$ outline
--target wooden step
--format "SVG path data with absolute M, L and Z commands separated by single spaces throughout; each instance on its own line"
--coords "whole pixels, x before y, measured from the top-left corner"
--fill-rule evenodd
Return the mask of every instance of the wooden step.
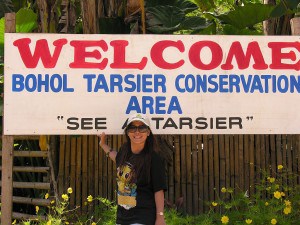
M 38 206 L 49 206 L 50 204 L 51 199 L 50 201 L 50 199 L 46 199 L 32 198 L 27 197 L 13 196 L 13 203 L 28 204 Z M 0 194 L 0 202 L 2 196 Z
M 39 140 L 40 135 L 14 135 L 13 138 L 14 136 L 14 140 Z M 1 134 L 0 139 L 2 139 L 2 135 Z
M 36 182 L 13 182 L 13 188 L 24 188 L 41 189 L 50 190 L 50 183 Z M 1 180 L 0 186 L 2 187 L 2 182 Z
M 12 213 L 12 217 L 13 219 L 24 220 L 47 220 L 47 217 L 46 216 L 36 215 L 27 214 L 15 212 Z
M 48 151 L 14 151 L 13 153 L 15 157 L 47 157 L 48 155 Z M 2 158 L 2 151 L 0 151 L 0 155 Z
M 44 173 L 48 173 L 50 168 L 48 167 L 37 167 L 21 166 L 14 166 L 13 168 L 13 172 L 35 172 Z M 0 166 L 0 171 L 2 170 L 2 166 Z

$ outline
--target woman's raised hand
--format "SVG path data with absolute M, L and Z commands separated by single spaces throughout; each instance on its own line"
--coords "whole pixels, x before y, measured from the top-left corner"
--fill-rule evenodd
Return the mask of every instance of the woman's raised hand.
M 106 136 L 105 132 L 100 133 L 102 134 L 97 135 L 100 139 L 99 146 L 100 144 L 100 148 L 101 146 L 103 149 L 103 147 L 106 143 Z

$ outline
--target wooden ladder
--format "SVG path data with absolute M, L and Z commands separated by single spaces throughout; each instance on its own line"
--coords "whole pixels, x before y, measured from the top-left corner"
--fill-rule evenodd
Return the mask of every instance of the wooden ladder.
M 13 181 L 13 189 L 41 189 L 45 190 L 50 191 L 51 187 L 49 179 L 45 182 L 31 182 Z M 50 199 L 14 196 L 13 197 L 13 203 L 18 204 L 30 205 L 39 206 L 50 206 Z M 43 167 L 31 166 L 13 166 L 13 172 L 33 173 L 37 173 L 50 174 L 50 167 L 48 166 Z M 49 155 L 49 151 L 28 151 L 23 150 L 21 151 L 14 151 L 13 153 L 14 157 L 27 157 L 34 158 L 32 157 L 44 158 L 48 159 Z M 46 216 L 28 214 L 24 213 L 12 212 L 12 218 L 19 220 L 42 219 L 46 220 Z M 16 136 L 14 140 L 38 140 L 40 136 Z M 2 151 L 0 151 L 0 156 L 2 159 Z M 2 189 L 2 181 L 0 181 L 0 186 Z M 3 198 L 0 194 L 0 200 Z M 2 165 L 0 169 L 2 173 Z

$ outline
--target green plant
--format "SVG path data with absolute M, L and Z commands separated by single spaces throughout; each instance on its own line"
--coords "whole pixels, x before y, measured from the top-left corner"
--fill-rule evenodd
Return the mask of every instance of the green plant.
M 281 165 L 279 165 L 277 172 L 273 171 L 272 175 L 262 170 L 262 178 L 255 186 L 255 193 L 249 197 L 248 190 L 243 192 L 223 187 L 221 193 L 219 200 L 210 203 L 210 217 L 215 218 L 215 224 L 259 224 L 263 225 L 270 224 L 293 225 L 299 224 L 300 206 L 300 186 L 296 184 L 297 175 L 291 173 Z M 230 196 L 229 198 L 224 198 L 226 194 Z
M 153 33 L 166 34 L 180 33 L 183 34 L 209 34 L 242 35 L 262 35 L 262 29 L 261 22 L 273 18 L 278 18 L 284 15 L 288 15 L 297 12 L 297 6 L 300 1 L 294 0 L 282 0 L 275 6 L 267 4 L 264 4 L 258 1 L 247 0 L 243 1 L 217 1 L 207 0 L 203 1 L 197 0 L 177 0 L 171 4 L 166 4 L 146 6 L 146 10 L 150 15 L 147 19 L 147 30 Z
M 167 202 L 165 213 L 166 223 L 169 225 L 182 225 L 195 224 L 199 225 L 234 224 L 252 224 L 265 225 L 269 224 L 286 225 L 295 225 L 299 224 L 300 208 L 300 185 L 298 184 L 299 176 L 291 173 L 280 164 L 276 171 L 269 172 L 260 170 L 261 180 L 257 181 L 256 185 L 252 186 L 254 194 L 250 195 L 248 190 L 238 190 L 228 187 L 223 187 L 218 198 L 212 202 L 208 202 L 209 208 L 208 212 L 195 216 L 186 215 L 180 211 L 181 198 L 174 204 Z M 63 194 L 60 199 L 53 200 L 49 211 L 47 214 L 47 220 L 39 220 L 32 223 L 29 221 L 24 221 L 20 224 L 27 225 L 35 224 L 40 225 L 66 224 L 85 225 L 93 225 L 100 224 L 111 225 L 115 224 L 115 219 L 117 207 L 115 203 L 100 197 L 94 198 L 88 195 L 87 204 L 100 203 L 93 211 L 91 215 L 79 218 L 74 216 L 75 212 L 78 208 L 72 209 L 68 209 L 68 205 L 72 189 L 68 188 L 67 194 Z M 46 213 L 36 208 L 38 215 L 43 215 Z M 95 220 L 95 215 L 100 215 L 99 219 Z
M 87 205 L 91 205 L 96 202 L 99 203 L 95 209 L 92 215 L 84 216 L 78 216 L 77 210 L 79 210 L 79 206 L 73 209 L 69 209 L 69 202 L 73 192 L 71 187 L 67 189 L 67 193 L 62 194 L 60 198 L 52 198 L 50 205 L 46 208 L 41 208 L 38 206 L 35 207 L 36 214 L 38 215 L 38 220 L 30 220 L 20 221 L 20 225 L 59 225 L 63 224 L 86 225 L 111 225 L 115 224 L 115 217 L 117 208 L 115 203 L 108 200 L 100 197 L 94 198 L 90 195 L 88 196 L 87 201 Z M 47 192 L 44 197 L 47 199 L 49 198 L 49 194 Z M 101 216 L 97 219 L 94 218 L 96 214 Z M 12 224 L 17 224 L 16 219 Z

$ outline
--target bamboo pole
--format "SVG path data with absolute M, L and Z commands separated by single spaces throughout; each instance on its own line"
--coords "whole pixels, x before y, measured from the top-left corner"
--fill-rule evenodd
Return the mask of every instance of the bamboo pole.
M 49 171 L 49 167 L 36 167 L 20 166 L 14 166 L 13 168 L 13 172 L 27 172 L 42 173 L 48 173 Z M 0 170 L 2 170 L 2 168 L 4 167 L 0 166 Z
M 14 196 L 13 197 L 13 203 L 28 204 L 33 205 L 37 206 L 35 205 L 42 206 L 48 206 L 50 205 L 50 201 L 52 200 L 48 199 L 42 199 L 26 197 Z M 0 196 L 0 201 L 2 198 L 2 196 Z
M 58 187 L 57 182 L 55 177 L 54 168 L 54 163 L 52 159 L 52 150 L 51 152 L 49 148 L 48 151 L 48 156 L 50 171 L 50 177 L 53 185 L 54 195 L 57 200 L 58 198 Z
M 43 157 L 43 158 L 48 156 L 48 152 L 46 151 L 14 151 L 14 156 L 17 157 Z M 0 151 L 0 156 L 3 156 L 3 152 Z
M 14 220 L 15 219 L 22 220 L 27 219 L 38 220 L 36 219 L 41 220 L 46 220 L 47 218 L 46 216 L 38 215 L 33 215 L 21 213 L 13 212 L 12 216 Z
M 13 182 L 12 187 L 15 188 L 26 188 L 41 189 L 50 190 L 50 183 L 36 182 Z M 2 192 L 3 199 L 2 204 L 2 210 L 3 212 L 4 200 L 7 198 L 7 195 L 4 195 L 3 190 Z M 6 184 L 4 182 L 3 184 L 3 179 L 1 184 L 2 190 L 6 188 Z M 12 200 L 12 196 L 11 197 L 11 202 Z M 2 215 L 4 214 L 2 211 Z M 12 191 L 11 194 L 12 195 Z M 5 199 L 4 198 L 5 196 Z

